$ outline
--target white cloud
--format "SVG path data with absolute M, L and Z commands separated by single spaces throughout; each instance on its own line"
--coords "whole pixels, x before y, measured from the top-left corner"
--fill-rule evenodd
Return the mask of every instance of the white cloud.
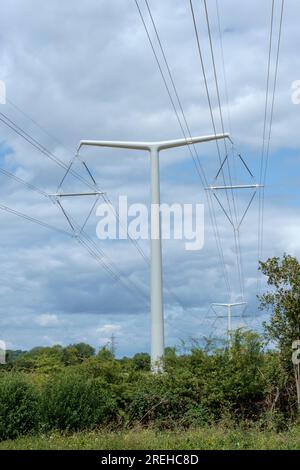
M 56 314 L 42 314 L 37 316 L 36 321 L 37 324 L 43 327 L 51 327 L 59 325 L 61 322 Z
M 110 335 L 115 333 L 119 333 L 121 329 L 121 326 L 119 325 L 111 324 L 107 324 L 103 326 L 96 329 L 96 333 L 102 335 Z

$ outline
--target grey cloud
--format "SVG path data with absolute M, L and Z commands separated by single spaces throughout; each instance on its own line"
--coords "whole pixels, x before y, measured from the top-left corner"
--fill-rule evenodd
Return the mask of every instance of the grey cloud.
M 64 161 L 68 162 L 81 138 L 144 139 L 163 139 L 180 136 L 180 130 L 165 91 L 133 1 L 104 1 L 44 2 L 43 8 L 37 0 L 14 0 L 1 6 L 0 62 L 7 85 L 8 97 L 57 138 L 59 142 L 43 132 L 10 104 L 0 108 Z M 148 305 L 121 286 L 114 284 L 97 263 L 73 241 L 1 212 L 1 331 L 12 345 L 26 347 L 57 342 L 66 343 L 85 339 L 96 345 L 102 340 L 94 331 L 110 323 L 120 326 L 119 351 L 128 354 L 148 347 Z M 223 37 L 229 88 L 229 103 L 234 139 L 257 174 L 261 146 L 270 2 L 257 1 L 238 3 L 234 0 L 220 2 L 224 33 Z M 186 312 L 166 290 L 167 339 L 172 343 L 188 333 L 207 334 L 214 328 L 203 318 L 211 301 L 225 300 L 226 292 L 207 211 L 205 248 L 196 255 L 184 252 L 180 243 L 164 242 L 165 279 L 180 299 Z M 212 132 L 187 1 L 150 1 L 193 135 Z M 298 49 L 298 1 L 288 2 L 285 18 L 273 133 L 270 178 L 275 179 L 282 174 L 284 164 L 275 159 L 275 152 L 286 152 L 295 176 L 293 189 L 297 188 L 296 176 L 298 157 L 290 154 L 290 149 L 299 149 L 300 108 L 292 104 L 290 98 L 291 81 L 299 78 Z M 130 201 L 149 202 L 149 157 L 145 154 L 96 149 L 81 152 L 97 177 L 99 184 L 115 203 L 118 194 L 128 194 Z M 5 168 L 50 192 L 54 191 L 64 172 L 1 124 L 1 155 L 8 149 L 5 157 L 0 157 Z M 198 184 L 188 149 L 161 154 L 162 196 L 163 201 L 205 202 L 204 192 Z M 265 256 L 279 254 L 286 250 L 299 255 L 297 208 L 280 191 L 276 199 L 266 201 Z M 1 202 L 66 230 L 66 222 L 54 206 L 25 190 L 1 175 Z M 148 269 L 129 242 L 110 243 L 96 242 L 128 277 L 147 293 L 149 274 Z M 253 206 L 241 231 L 241 238 L 248 296 L 250 300 L 249 311 L 256 311 L 257 206 Z M 238 295 L 233 237 L 232 230 L 222 213 L 217 212 L 224 254 L 233 283 L 233 296 Z M 210 182 L 216 173 L 218 162 L 214 144 L 196 147 Z M 35 320 L 43 314 L 56 315 L 67 323 L 65 329 L 53 324 L 49 333 Z M 205 64 L 209 64 L 206 33 L 200 1 L 197 8 L 201 40 L 205 50 Z M 212 16 L 212 28 L 218 69 L 221 76 L 217 26 L 214 8 L 209 6 Z M 69 210 L 79 218 L 87 211 L 87 201 L 79 201 Z M 88 232 L 94 237 L 97 218 L 93 216 Z M 69 178 L 67 186 L 79 190 L 80 184 Z M 213 93 L 211 66 L 208 71 L 210 89 Z M 224 102 L 224 87 L 221 79 L 220 86 Z M 143 248 L 148 254 L 149 246 L 144 242 Z M 238 177 L 244 177 L 241 169 Z

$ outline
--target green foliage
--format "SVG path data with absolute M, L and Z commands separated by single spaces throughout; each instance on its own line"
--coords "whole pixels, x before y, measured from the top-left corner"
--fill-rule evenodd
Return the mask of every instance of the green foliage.
M 14 362 L 13 369 L 19 371 L 32 371 L 34 370 L 45 373 L 52 373 L 58 371 L 62 369 L 64 364 L 63 361 L 63 349 L 60 345 L 56 345 L 52 347 L 37 347 L 25 353 L 18 356 Z
M 268 284 L 272 289 L 259 297 L 260 301 L 260 308 L 271 311 L 271 315 L 270 322 L 265 323 L 265 330 L 267 338 L 278 345 L 280 349 L 282 358 L 285 362 L 286 368 L 291 369 L 291 346 L 293 341 L 300 338 L 300 265 L 297 259 L 291 256 L 285 254 L 282 259 L 276 257 L 268 259 L 265 263 L 260 262 L 260 269 L 267 277 Z
M 130 420 L 143 424 L 153 422 L 162 427 L 184 426 L 221 419 L 226 414 L 230 413 L 233 420 L 252 419 L 261 411 L 265 387 L 265 379 L 260 371 L 264 366 L 264 355 L 260 338 L 255 333 L 238 331 L 233 339 L 233 346 L 231 351 L 215 350 L 208 353 L 194 347 L 191 355 L 177 357 L 172 350 L 166 357 L 167 373 L 156 377 L 149 375 L 142 377 L 136 386 L 130 407 Z
M 130 417 L 130 422 L 147 423 L 154 423 L 161 427 L 172 427 L 176 424 L 181 425 L 191 424 L 189 418 L 195 417 L 200 410 L 200 404 L 199 381 L 191 372 L 182 370 L 180 374 L 174 370 L 169 370 L 168 372 L 157 377 L 150 375 L 141 378 L 135 389 L 129 409 Z
M 233 338 L 233 343 L 231 351 L 216 350 L 206 353 L 202 350 L 194 349 L 192 352 L 191 360 L 194 373 L 201 377 L 201 403 L 208 409 L 215 419 L 219 419 L 225 414 L 230 412 L 233 418 L 240 419 L 246 419 L 257 413 L 257 408 L 260 402 L 263 398 L 264 380 L 260 372 L 260 368 L 263 367 L 264 355 L 262 351 L 262 346 L 260 338 L 255 333 L 237 331 Z
M 300 264 L 296 258 L 285 254 L 281 259 L 277 257 L 271 258 L 264 263 L 260 263 L 260 269 L 267 277 L 268 284 L 271 290 L 259 297 L 261 310 L 265 309 L 271 312 L 270 321 L 264 323 L 265 335 L 270 342 L 278 347 L 280 354 L 275 359 L 277 363 L 275 368 L 273 359 L 273 375 L 276 379 L 276 386 L 273 379 L 270 375 L 269 386 L 273 387 L 272 398 L 272 410 L 276 404 L 276 410 L 288 414 L 293 418 L 300 412 L 295 409 L 295 394 L 296 388 L 295 383 L 294 372 L 291 358 L 292 350 L 292 344 L 294 340 L 300 339 Z M 276 415 L 273 410 L 271 415 Z
M 41 410 L 42 420 L 47 428 L 51 429 L 74 430 L 93 428 L 107 422 L 113 417 L 116 409 L 116 400 L 111 394 L 108 386 L 100 378 L 92 378 L 76 370 L 66 371 L 52 378 L 46 384 L 42 396 Z
M 82 363 L 85 359 L 87 359 L 91 357 L 95 354 L 95 349 L 89 345 L 85 343 L 80 343 L 76 344 L 70 345 L 68 347 L 64 348 L 63 355 L 63 360 L 65 365 L 73 365 Z
M 232 426 L 242 423 L 257 423 L 258 427 L 279 431 L 297 419 L 294 386 L 291 382 L 289 372 L 284 366 L 280 351 L 264 349 L 263 339 L 253 332 L 239 330 L 233 335 L 231 350 L 216 347 L 215 343 L 207 343 L 203 349 L 194 341 L 190 350 L 185 345 L 184 354 L 179 355 L 174 348 L 165 348 L 165 374 L 152 375 L 150 371 L 150 356 L 145 353 L 136 354 L 133 358 L 116 359 L 108 348 L 102 348 L 96 356 L 93 349 L 84 344 L 49 348 L 36 348 L 18 357 L 12 366 L 0 370 L 0 438 L 6 438 L 36 430 L 48 431 L 55 430 L 70 431 L 85 430 L 108 426 L 119 429 L 137 426 L 154 427 L 161 429 L 182 429 L 192 426 L 204 426 L 225 421 Z
M 134 370 L 148 370 L 149 372 L 150 366 L 150 355 L 147 353 L 138 353 L 134 355 L 132 359 L 132 366 Z
M 6 353 L 6 364 L 10 365 L 14 363 L 17 358 L 26 353 L 26 351 L 18 350 L 7 350 Z
M 36 430 L 38 425 L 39 405 L 39 398 L 37 390 L 23 377 L 18 374 L 5 373 L 0 375 L 0 440 L 16 438 L 20 435 Z
M 97 355 L 98 358 L 102 360 L 112 360 L 114 359 L 114 355 L 113 354 L 108 347 L 104 346 L 99 351 Z
M 62 370 L 66 366 L 79 364 L 91 357 L 95 354 L 95 349 L 89 345 L 84 343 L 80 343 L 71 345 L 64 348 L 58 344 L 51 347 L 37 347 L 27 352 L 17 355 L 13 362 L 13 369 L 20 371 L 30 371 L 34 370 L 48 374 Z

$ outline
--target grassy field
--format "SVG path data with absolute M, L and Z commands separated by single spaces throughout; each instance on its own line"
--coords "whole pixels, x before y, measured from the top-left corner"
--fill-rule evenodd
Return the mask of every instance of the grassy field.
M 300 450 L 300 427 L 294 427 L 289 431 L 280 433 L 259 431 L 254 429 L 250 430 L 228 429 L 224 427 L 209 427 L 180 431 L 166 431 L 160 432 L 148 429 L 137 429 L 128 431 L 116 432 L 102 431 L 84 432 L 66 435 L 54 433 L 36 436 L 24 437 L 11 441 L 4 441 L 0 443 L 0 450 L 34 450 L 43 449 L 47 450 L 68 449 L 121 450 L 127 449 L 135 450 L 139 449 L 152 450 L 164 449 L 169 450 L 191 449 L 206 450 L 216 450 L 265 449 Z

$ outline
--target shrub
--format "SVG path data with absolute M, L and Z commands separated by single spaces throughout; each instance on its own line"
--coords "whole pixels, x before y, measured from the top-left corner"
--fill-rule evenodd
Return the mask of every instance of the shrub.
M 129 413 L 131 422 L 146 423 L 154 423 L 161 428 L 171 428 L 178 425 L 186 426 L 193 423 L 202 421 L 205 415 L 205 410 L 201 407 L 200 400 L 200 392 L 198 379 L 188 371 L 180 371 L 172 370 L 165 374 L 158 377 L 152 376 L 145 377 L 137 384 L 135 392 L 129 405 Z
M 107 422 L 115 416 L 116 410 L 116 400 L 110 390 L 108 385 L 99 378 L 91 378 L 82 373 L 80 374 L 68 371 L 49 380 L 44 388 L 42 396 L 42 415 L 44 424 L 47 429 L 78 430 L 93 428 Z
M 147 353 L 138 353 L 134 355 L 131 361 L 133 369 L 136 370 L 144 370 L 149 371 L 150 367 L 150 355 Z
M 77 344 L 69 345 L 69 346 L 63 349 L 63 361 L 65 366 L 70 365 L 79 364 L 83 362 L 85 360 L 91 357 L 95 354 L 95 349 L 89 345 L 84 343 L 79 343 Z
M 36 430 L 38 426 L 39 406 L 39 397 L 36 390 L 25 378 L 18 374 L 5 373 L 1 375 L 0 380 L 0 440 L 17 438 L 20 435 Z
M 233 339 L 233 345 L 231 351 L 215 351 L 213 355 L 209 356 L 206 365 L 203 361 L 202 369 L 205 368 L 202 372 L 203 379 L 203 397 L 202 401 L 205 406 L 210 409 L 216 419 L 221 419 L 224 415 L 231 414 L 232 418 L 241 419 L 251 419 L 259 414 L 265 393 L 265 380 L 261 370 L 264 366 L 260 340 L 258 336 L 254 333 L 237 331 Z

